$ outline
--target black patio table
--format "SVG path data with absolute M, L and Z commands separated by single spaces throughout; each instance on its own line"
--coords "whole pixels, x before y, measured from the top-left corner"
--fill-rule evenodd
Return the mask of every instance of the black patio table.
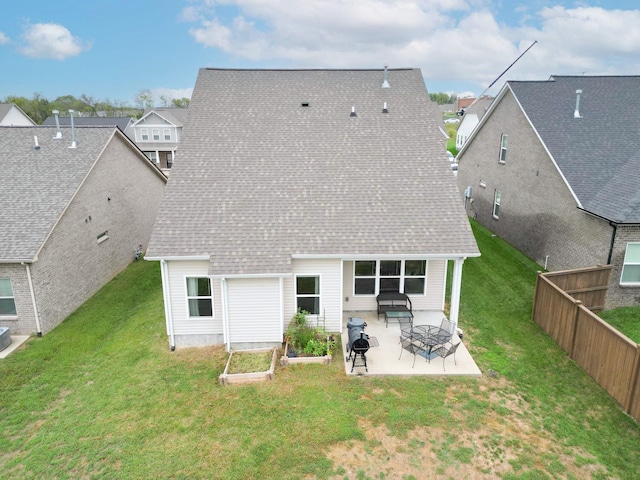
M 434 347 L 445 343 L 450 340 L 452 334 L 436 325 L 414 325 L 411 330 L 412 337 L 424 345 L 427 355 L 426 355 L 428 362 L 430 359 L 430 355 Z

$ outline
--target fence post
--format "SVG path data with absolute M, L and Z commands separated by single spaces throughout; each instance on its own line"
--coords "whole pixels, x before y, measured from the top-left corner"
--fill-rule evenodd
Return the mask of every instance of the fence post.
M 571 341 L 570 342 L 570 351 L 566 353 L 573 359 L 573 354 L 575 347 L 577 328 L 578 320 L 580 312 L 580 307 L 583 303 L 579 300 L 574 300 L 574 305 L 575 307 L 573 319 L 571 326 L 570 337 Z
M 635 363 L 633 368 L 633 372 L 630 379 L 629 388 L 629 395 L 626 403 L 623 407 L 628 414 L 631 414 L 631 411 L 630 411 L 634 401 L 634 397 L 636 390 L 640 390 L 638 387 L 638 383 L 640 380 L 640 344 L 636 344 L 636 348 Z M 640 421 L 640 419 L 635 416 L 636 420 Z

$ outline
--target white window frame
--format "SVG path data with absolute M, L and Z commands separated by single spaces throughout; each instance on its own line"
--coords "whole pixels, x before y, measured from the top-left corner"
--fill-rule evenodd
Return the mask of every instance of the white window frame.
M 160 130 L 158 129 L 153 129 L 151 130 L 152 136 L 152 140 L 155 141 L 160 141 Z
M 494 219 L 499 219 L 501 202 L 501 194 L 500 190 L 495 189 L 497 190 L 494 190 L 494 199 L 493 206 L 492 215 Z
M 298 308 L 301 308 L 298 303 L 298 298 L 318 298 L 318 312 L 309 312 L 306 308 L 305 310 L 311 315 L 317 316 L 321 315 L 322 309 L 322 279 L 320 274 L 304 273 L 295 275 L 294 291 L 296 312 Z M 298 293 L 298 278 L 302 278 L 317 278 L 317 288 L 318 292 L 313 294 L 303 293 Z
M 185 276 L 184 278 L 186 305 L 186 311 L 189 319 L 210 319 L 215 317 L 213 290 L 213 280 L 209 277 L 205 275 L 196 276 Z M 189 295 L 189 279 L 206 279 L 209 283 L 209 295 L 196 295 Z M 192 315 L 190 303 L 190 300 L 202 300 L 206 299 L 210 300 L 211 310 L 211 315 Z
M 505 164 L 506 162 L 507 153 L 508 135 L 503 133 L 502 135 L 501 133 L 500 151 L 498 163 Z
M 0 300 L 11 300 L 13 304 L 13 313 L 4 313 L 0 312 L 0 318 L 13 318 L 17 317 L 17 309 L 15 301 L 15 292 L 14 294 L 12 283 L 10 278 L 0 278 L 0 281 L 5 281 L 8 286 L 10 291 L 10 295 L 4 295 L 0 296 Z
M 628 242 L 626 247 L 620 279 L 620 285 L 625 286 L 640 287 L 640 281 L 624 281 L 625 271 L 629 271 L 628 266 L 632 270 L 640 269 L 640 242 Z M 630 246 L 635 251 L 630 253 Z M 635 257 L 632 261 L 630 257 L 633 255 Z
M 149 140 L 149 136 L 148 129 L 145 128 L 140 130 L 141 137 L 141 141 L 147 141 Z
M 156 151 L 146 151 L 144 152 L 143 152 L 149 159 L 152 163 L 156 164 L 160 163 L 159 162 L 158 156 Z
M 382 260 L 353 260 L 353 274 L 352 291 L 354 297 L 368 297 L 377 296 L 380 292 L 380 283 L 381 279 L 390 278 L 399 278 L 399 293 L 405 293 L 405 279 L 424 278 L 424 287 L 422 293 L 409 293 L 410 295 L 425 296 L 427 288 L 428 268 L 428 259 L 384 259 Z M 400 262 L 400 275 L 381 275 L 381 261 L 391 261 Z M 365 262 L 375 262 L 375 275 L 360 276 L 356 276 L 356 263 L 360 261 Z M 360 294 L 356 293 L 356 279 L 374 279 L 374 293 Z M 425 275 L 407 275 L 406 264 L 407 261 L 420 261 L 424 262 Z
M 163 135 L 164 141 L 171 141 L 171 130 L 169 129 L 163 129 Z

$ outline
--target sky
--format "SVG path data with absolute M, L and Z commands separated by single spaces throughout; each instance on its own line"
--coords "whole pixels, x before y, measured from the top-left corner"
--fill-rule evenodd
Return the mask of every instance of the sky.
M 35 92 L 50 100 L 65 95 L 86 96 L 133 105 L 137 92 L 150 89 L 159 105 L 161 96 L 166 99 L 190 97 L 199 68 L 384 68 L 420 67 L 429 93 L 443 92 L 465 96 L 496 93 L 506 80 L 546 80 L 552 75 L 640 75 L 640 2 L 633 0 L 177 0 L 24 0 L 4 2 L 0 10 L 0 99 L 10 95 L 32 97 Z M 488 91 L 488 87 L 533 43 L 537 42 Z

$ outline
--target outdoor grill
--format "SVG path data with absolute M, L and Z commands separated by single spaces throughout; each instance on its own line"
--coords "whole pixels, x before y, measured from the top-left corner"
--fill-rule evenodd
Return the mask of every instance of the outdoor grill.
M 352 359 L 352 366 L 351 371 L 352 373 L 355 366 L 364 366 L 366 371 L 368 371 L 366 360 L 366 353 L 369 348 L 369 337 L 365 332 L 366 323 L 360 318 L 354 317 L 349 319 L 347 323 L 348 335 L 348 339 L 347 350 L 349 354 L 347 361 Z M 356 364 L 359 355 L 360 359 L 360 363 Z

